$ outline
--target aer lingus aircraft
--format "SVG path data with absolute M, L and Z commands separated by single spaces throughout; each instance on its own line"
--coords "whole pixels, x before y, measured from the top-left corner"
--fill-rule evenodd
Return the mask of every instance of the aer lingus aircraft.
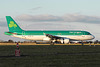
M 79 41 L 90 40 L 94 39 L 94 36 L 90 33 L 86 31 L 82 31 L 78 30 L 80 31 L 75 30 L 61 31 L 55 30 L 51 30 L 47 31 L 46 29 L 46 31 L 36 30 L 32 31 L 22 30 L 17 24 L 10 16 L 6 16 L 7 24 L 8 24 L 9 32 L 5 32 L 6 35 L 10 35 L 11 36 L 20 38 L 25 39 L 37 41 L 42 41 L 40 40 L 44 41 L 48 41 L 52 44 L 58 41 L 61 43 L 66 44 L 70 42 L 71 41 Z

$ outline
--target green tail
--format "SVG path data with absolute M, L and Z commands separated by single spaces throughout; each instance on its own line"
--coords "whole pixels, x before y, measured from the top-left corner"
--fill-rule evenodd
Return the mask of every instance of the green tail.
M 23 31 L 17 24 L 10 16 L 6 16 L 7 24 L 8 24 L 9 32 L 12 32 Z

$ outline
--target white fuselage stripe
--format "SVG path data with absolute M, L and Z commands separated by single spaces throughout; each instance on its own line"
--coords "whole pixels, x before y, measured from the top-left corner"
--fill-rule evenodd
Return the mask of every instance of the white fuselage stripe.
M 91 35 L 58 35 L 56 36 L 63 37 L 76 40 L 89 40 L 93 39 L 93 36 Z M 13 37 L 16 37 L 24 39 L 35 40 L 42 40 L 47 37 L 44 35 L 13 35 Z

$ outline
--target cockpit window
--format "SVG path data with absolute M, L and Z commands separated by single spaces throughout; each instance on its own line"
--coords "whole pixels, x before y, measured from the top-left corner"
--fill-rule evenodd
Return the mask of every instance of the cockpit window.
M 89 33 L 88 31 L 88 35 L 92 35 Z

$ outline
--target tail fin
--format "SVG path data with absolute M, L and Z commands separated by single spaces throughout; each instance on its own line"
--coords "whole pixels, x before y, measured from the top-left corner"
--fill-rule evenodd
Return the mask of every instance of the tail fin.
M 22 31 L 22 30 L 17 24 L 10 16 L 6 16 L 7 24 L 8 24 L 9 32 L 11 32 Z

